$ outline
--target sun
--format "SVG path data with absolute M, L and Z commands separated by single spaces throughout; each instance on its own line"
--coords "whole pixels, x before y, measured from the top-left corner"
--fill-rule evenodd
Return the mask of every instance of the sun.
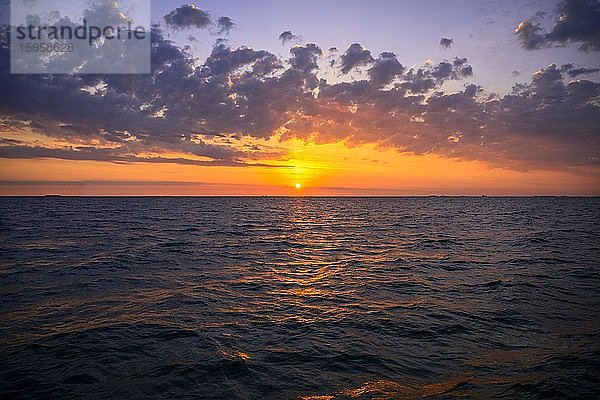
M 300 189 L 302 187 L 301 183 L 296 183 L 295 186 L 296 189 Z

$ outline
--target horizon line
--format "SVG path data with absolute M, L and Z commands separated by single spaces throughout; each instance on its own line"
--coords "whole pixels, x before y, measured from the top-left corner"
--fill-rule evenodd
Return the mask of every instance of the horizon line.
M 142 195 L 130 194 L 126 195 L 118 194 L 89 195 L 81 194 L 34 194 L 30 195 L 10 194 L 0 194 L 0 198 L 59 198 L 63 197 L 68 198 L 116 198 L 120 197 L 125 198 L 149 198 L 168 197 L 179 198 L 183 197 L 188 198 L 221 198 L 226 197 L 237 198 L 241 197 L 254 198 L 360 198 L 463 198 L 536 198 L 540 197 L 549 198 L 600 198 L 600 194 L 584 194 L 580 195 L 568 194 L 542 194 L 538 195 L 534 194 L 494 194 L 490 195 L 484 194 L 453 194 L 449 195 L 445 194 L 431 194 L 395 195 L 374 194 L 356 195 L 332 194 L 289 195 L 267 194 L 263 195 L 251 194 L 227 194 L 187 195 L 176 194 L 174 195 L 167 194 L 159 195 Z

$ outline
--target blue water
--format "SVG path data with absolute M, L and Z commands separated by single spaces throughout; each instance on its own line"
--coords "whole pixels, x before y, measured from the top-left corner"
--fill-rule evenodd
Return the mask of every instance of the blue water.
M 0 398 L 139 399 L 300 399 L 509 398 L 595 398 L 600 390 L 600 198 L 72 198 L 42 198 L 0 198 Z

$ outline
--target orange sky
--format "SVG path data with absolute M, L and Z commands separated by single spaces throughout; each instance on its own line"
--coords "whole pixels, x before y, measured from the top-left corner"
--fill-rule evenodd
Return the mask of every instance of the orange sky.
M 165 1 L 152 5 L 152 45 L 137 49 L 147 51 L 152 68 L 147 73 L 123 74 L 109 68 L 98 74 L 86 74 L 85 66 L 94 65 L 107 48 L 101 39 L 80 59 L 61 54 L 36 59 L 38 72 L 61 72 L 56 74 L 23 73 L 18 57 L 0 57 L 0 195 L 419 195 L 600 195 L 600 71 L 597 67 L 597 34 L 588 31 L 561 37 L 573 27 L 593 23 L 594 10 L 587 2 L 585 13 L 573 12 L 566 3 L 512 7 L 481 9 L 440 5 L 437 23 L 432 23 L 430 7 L 415 1 L 410 7 L 395 1 L 366 11 L 360 1 L 343 9 L 334 5 L 320 7 L 320 12 L 331 12 L 331 21 L 361 21 L 341 30 L 289 11 L 286 6 L 264 5 L 263 9 L 278 10 L 277 26 L 267 24 L 256 6 L 224 9 L 222 15 L 232 15 L 236 22 L 217 34 L 212 14 L 195 7 L 178 7 Z M 107 7 L 74 10 L 77 17 L 96 13 L 118 19 L 129 13 L 116 2 Z M 203 16 L 201 24 L 171 20 L 182 11 Z M 0 33 L 0 51 L 10 54 L 9 35 Z M 40 1 L 23 11 L 50 14 Z M 378 31 L 364 21 L 371 14 L 378 25 L 392 27 Z M 120 46 L 117 59 L 129 60 L 128 47 Z M 408 16 L 404 24 L 395 24 L 399 9 Z M 548 16 L 543 25 L 531 22 L 540 15 Z M 492 10 L 497 23 L 488 24 Z
M 294 139 L 281 142 L 271 139 L 269 145 L 277 146 L 278 156 L 258 161 L 273 167 L 246 167 L 204 166 L 157 163 L 122 163 L 49 159 L 0 159 L 0 195 L 37 195 L 52 194 L 75 195 L 433 195 L 600 195 L 600 180 L 593 170 L 548 171 L 540 170 L 518 171 L 491 167 L 483 162 L 454 160 L 434 155 L 414 155 L 390 149 L 381 149 L 372 144 L 350 147 L 341 142 L 319 145 Z M 297 182 L 303 186 L 299 190 L 294 187 Z M 24 181 L 17 184 L 6 181 Z M 5 137 L 16 137 L 5 133 Z

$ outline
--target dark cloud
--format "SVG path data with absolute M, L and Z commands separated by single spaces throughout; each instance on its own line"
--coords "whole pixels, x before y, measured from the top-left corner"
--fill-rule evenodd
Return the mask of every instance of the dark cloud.
M 233 93 L 227 85 L 228 75 L 245 65 L 253 68 L 252 76 L 264 76 L 280 65 L 276 57 L 268 52 L 243 48 L 232 50 L 221 44 L 217 46 L 202 68 L 194 68 L 194 58 L 164 38 L 155 26 L 153 31 L 152 64 L 153 75 L 124 75 L 46 76 L 34 75 L 10 76 L 7 58 L 0 57 L 0 86 L 23 92 L 0 96 L 0 110 L 14 116 L 16 120 L 30 120 L 30 128 L 41 129 L 48 135 L 83 142 L 98 141 L 124 144 L 130 153 L 160 151 L 182 152 L 219 160 L 235 161 L 239 158 L 254 158 L 253 152 L 240 152 L 228 146 L 206 144 L 195 136 L 239 131 L 243 125 L 248 124 L 243 130 L 256 136 L 265 131 L 258 121 L 248 115 L 244 115 L 243 98 L 236 100 L 229 96 Z M 99 96 L 92 89 L 100 84 L 106 88 Z M 0 53 L 7 53 L 8 49 L 5 43 L 0 49 Z M 113 156 L 117 149 L 109 150 Z M 254 117 L 263 118 L 262 114 Z
M 580 49 L 584 51 L 588 51 L 592 50 L 596 51 L 600 50 L 600 3 L 596 0 L 562 0 L 558 6 L 558 17 L 555 24 L 552 29 L 546 36 L 546 40 L 551 43 L 557 42 L 562 43 L 572 42 L 581 43 Z
M 468 60 L 467 58 L 463 58 L 455 57 L 454 62 L 453 60 L 453 65 L 456 66 L 461 66 L 466 64 Z
M 284 45 L 290 42 L 297 42 L 301 41 L 301 37 L 297 35 L 295 35 L 290 31 L 289 30 L 281 33 L 278 38 L 281 42 L 283 46 Z
M 440 39 L 439 46 L 445 49 L 450 49 L 454 42 L 454 40 L 450 38 L 443 37 Z
M 222 16 L 218 18 L 217 22 L 217 26 L 219 29 L 217 33 L 220 35 L 221 34 L 229 34 L 230 32 L 236 25 L 231 18 L 224 16 Z
M 541 32 L 542 32 L 540 25 L 532 21 L 521 21 L 515 30 L 515 33 L 522 47 L 527 50 L 533 50 L 538 49 L 546 45 L 545 39 Z
M 459 76 L 462 77 L 468 77 L 473 75 L 473 67 L 469 65 L 462 67 L 460 70 Z
M 212 20 L 207 12 L 192 4 L 187 4 L 174 9 L 168 14 L 163 17 L 168 26 L 174 29 L 183 29 L 195 27 L 196 28 L 207 28 L 212 24 Z
M 383 86 L 388 84 L 396 77 L 402 74 L 404 68 L 397 59 L 394 53 L 388 52 L 382 52 L 373 65 L 368 71 L 369 76 L 371 81 L 377 85 Z
M 19 145 L 24 144 L 24 142 L 20 140 L 12 139 L 0 139 L 0 144 L 5 145 Z
M 211 161 L 182 158 L 152 157 L 142 157 L 134 155 L 122 154 L 115 153 L 113 149 L 109 150 L 83 146 L 76 148 L 71 147 L 67 148 L 51 148 L 38 146 L 34 146 L 14 145 L 16 146 L 0 146 L 0 158 L 13 158 L 23 159 L 46 158 L 54 158 L 67 160 L 90 161 L 101 161 L 117 163 L 155 163 L 187 165 L 208 166 L 257 166 L 268 167 L 271 165 L 257 163 L 249 164 L 233 160 L 215 160 Z
M 595 73 L 600 72 L 600 68 L 581 67 L 575 68 L 574 69 L 573 64 L 568 64 L 561 66 L 561 72 L 565 72 L 572 78 L 574 78 L 580 75 L 592 74 Z
M 600 2 L 597 0 L 562 0 L 557 6 L 555 14 L 555 22 L 549 32 L 544 33 L 540 25 L 533 20 L 527 20 L 520 22 L 515 31 L 516 34 L 523 47 L 528 50 L 533 50 L 548 46 L 561 46 L 570 43 L 574 43 L 579 44 L 579 49 L 583 51 L 600 51 Z
M 488 135 L 503 140 L 499 143 L 518 142 L 523 144 L 523 148 L 509 148 L 511 158 L 532 163 L 538 162 L 546 165 L 566 163 L 573 165 L 599 164 L 598 151 L 600 141 L 597 134 L 600 121 L 600 114 L 596 102 L 600 92 L 600 84 L 589 81 L 574 81 L 565 86 L 560 72 L 555 65 L 552 65 L 533 74 L 531 84 L 516 85 L 513 92 L 498 101 L 494 114 L 494 122 L 487 127 Z M 535 155 L 527 153 L 535 142 L 539 142 L 540 153 Z
M 463 59 L 457 59 L 452 63 L 445 61 L 440 62 L 430 73 L 430 75 L 440 81 L 451 79 L 459 79 L 473 75 L 473 69 L 471 65 L 466 65 L 467 59 L 465 58 Z
M 565 168 L 575 165 L 597 165 L 600 161 L 599 111 L 600 84 L 587 80 L 565 83 L 564 76 L 578 69 L 571 65 L 560 67 L 551 65 L 534 73 L 529 82 L 516 85 L 506 96 L 485 96 L 481 87 L 466 82 L 459 90 L 447 92 L 445 82 L 454 81 L 460 88 L 460 81 L 474 73 L 466 58 L 457 58 L 405 69 L 393 52 L 383 52 L 375 59 L 360 45 L 353 43 L 339 59 L 341 72 L 346 74 L 356 67 L 364 67 L 365 79 L 329 82 L 319 75 L 322 50 L 313 43 L 292 47 L 288 63 L 268 51 L 245 47 L 231 48 L 225 40 L 217 40 L 211 53 L 201 64 L 186 50 L 175 45 L 155 25 L 152 29 L 152 69 L 149 75 L 10 75 L 8 37 L 0 43 L 0 131 L 15 134 L 31 130 L 73 144 L 72 148 L 48 148 L 31 142 L 3 140 L 0 144 L 0 158 L 46 157 L 124 162 L 157 162 L 202 165 L 260 165 L 259 159 L 282 157 L 281 150 L 240 141 L 277 137 L 313 140 L 317 143 L 345 142 L 351 145 L 372 143 L 406 152 L 479 160 L 512 168 Z M 173 153 L 186 155 L 173 160 L 164 155 Z
M 356 67 L 361 66 L 369 65 L 375 61 L 371 55 L 370 51 L 366 49 L 357 43 L 352 43 L 348 48 L 344 54 L 343 53 L 340 59 L 341 61 L 341 73 L 346 74 Z
M 568 77 L 575 78 L 580 75 L 594 74 L 595 73 L 600 72 L 600 68 L 588 67 L 575 67 L 573 63 L 569 63 L 567 64 L 561 65 L 560 70 L 561 73 L 567 73 Z
M 309 43 L 303 46 L 297 46 L 293 47 L 290 51 L 293 57 L 289 60 L 292 68 L 305 72 L 309 72 L 318 68 L 318 64 L 317 63 L 318 57 L 322 55 L 321 49 L 316 45 L 312 43 Z
M 281 65 L 276 57 L 270 53 L 263 50 L 257 51 L 247 47 L 242 47 L 232 50 L 224 41 L 218 41 L 213 48 L 209 57 L 207 58 L 201 71 L 203 76 L 212 77 L 230 74 L 241 67 L 250 65 L 259 69 L 261 74 L 266 74 L 272 72 L 273 70 L 281 67 Z
M 560 72 L 565 72 L 569 70 L 574 68 L 574 64 L 573 63 L 569 63 L 567 64 L 561 65 L 560 70 Z
M 538 97 L 551 98 L 561 98 L 564 94 L 564 86 L 562 80 L 562 75 L 559 69 L 553 63 L 545 69 L 542 69 L 536 72 L 532 76 L 532 87 L 536 91 L 534 92 Z

